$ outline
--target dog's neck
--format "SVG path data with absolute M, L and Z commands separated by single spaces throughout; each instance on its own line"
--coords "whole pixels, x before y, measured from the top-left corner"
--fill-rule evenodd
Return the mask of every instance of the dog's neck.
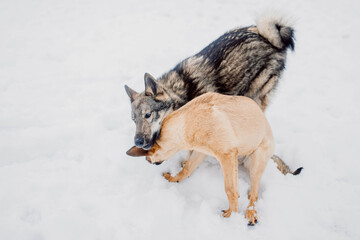
M 185 139 L 184 138 L 184 132 L 185 128 L 184 123 L 184 116 L 181 111 L 177 110 L 177 111 L 172 112 L 164 119 L 162 124 L 160 136 L 158 140 L 157 139 L 157 144 L 162 148 L 170 149 L 175 148 L 179 150 L 184 148 Z
M 174 71 L 170 71 L 162 76 L 159 80 L 159 84 L 171 99 L 172 101 L 172 106 L 175 111 L 184 105 L 189 101 L 192 99 L 188 99 L 188 97 L 185 90 L 185 84 L 182 78 Z

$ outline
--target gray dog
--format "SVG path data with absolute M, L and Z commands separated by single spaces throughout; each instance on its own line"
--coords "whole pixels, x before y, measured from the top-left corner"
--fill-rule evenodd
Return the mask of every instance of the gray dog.
M 216 92 L 228 95 L 242 95 L 252 98 L 264 111 L 268 105 L 270 96 L 276 86 L 285 67 L 287 48 L 294 49 L 294 30 L 283 22 L 280 17 L 263 17 L 258 20 L 256 26 L 240 28 L 227 32 L 195 55 L 182 61 L 171 70 L 156 80 L 150 74 L 146 73 L 144 78 L 145 82 L 145 92 L 138 93 L 125 85 L 125 89 L 131 101 L 132 117 L 136 125 L 136 134 L 134 140 L 136 146 L 148 150 L 152 148 L 159 135 L 163 119 L 171 112 L 179 108 L 194 98 L 207 92 Z M 201 154 L 193 152 L 191 158 L 201 158 L 206 157 Z

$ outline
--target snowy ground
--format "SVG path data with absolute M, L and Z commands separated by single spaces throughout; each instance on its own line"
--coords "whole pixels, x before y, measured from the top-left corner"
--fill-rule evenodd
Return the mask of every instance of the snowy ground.
M 360 128 L 359 94 L 360 80 L 359 67 L 360 1 L 279 1 L 271 4 L 267 1 L 217 1 L 185 0 L 174 2 L 164 0 L 150 1 L 83 1 L 79 0 L 39 1 L 1 0 L 0 5 L 0 240 L 12 240 L 147 239 L 360 239 L 360 181 L 358 156 Z M 275 135 L 278 153 L 293 168 L 303 166 L 304 170 L 300 176 L 283 176 L 277 170 L 273 162 L 269 162 L 262 180 L 257 208 L 261 220 L 257 226 L 249 228 L 243 214 L 247 205 L 246 194 L 249 188 L 248 174 L 240 167 L 239 182 L 241 211 L 227 219 L 221 217 L 220 210 L 228 208 L 220 167 L 215 159 L 207 159 L 190 178 L 179 184 L 168 183 L 160 176 L 165 170 L 175 173 L 180 169 L 179 162 L 185 155 L 180 154 L 162 165 L 154 167 L 141 158 L 130 158 L 124 153 L 132 144 L 135 127 L 130 118 L 130 104 L 122 85 L 127 84 L 137 90 L 142 91 L 144 71 L 158 77 L 184 58 L 195 53 L 226 31 L 234 27 L 254 24 L 254 17 L 269 7 L 279 9 L 296 20 L 296 52 L 289 54 L 287 68 L 267 114 Z

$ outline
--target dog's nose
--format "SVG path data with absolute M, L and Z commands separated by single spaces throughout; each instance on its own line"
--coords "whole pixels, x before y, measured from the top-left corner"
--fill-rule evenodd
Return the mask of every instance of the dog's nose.
M 142 146 L 143 148 L 144 142 L 144 138 L 140 137 L 136 137 L 135 140 L 135 144 L 136 146 L 141 148 Z

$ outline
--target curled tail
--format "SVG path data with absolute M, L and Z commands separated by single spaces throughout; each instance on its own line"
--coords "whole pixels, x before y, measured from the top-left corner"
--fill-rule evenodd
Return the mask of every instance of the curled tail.
M 279 49 L 285 49 L 289 48 L 293 51 L 295 46 L 294 39 L 295 39 L 294 34 L 294 29 L 288 24 L 283 20 L 283 18 L 278 15 L 264 15 L 259 17 L 256 22 L 258 31 L 260 35 L 266 39 L 275 47 Z
M 299 175 L 303 168 L 301 167 L 296 170 L 293 172 L 292 172 L 287 164 L 278 156 L 274 154 L 271 158 L 277 165 L 277 167 L 285 176 L 287 173 L 291 173 L 293 175 Z

